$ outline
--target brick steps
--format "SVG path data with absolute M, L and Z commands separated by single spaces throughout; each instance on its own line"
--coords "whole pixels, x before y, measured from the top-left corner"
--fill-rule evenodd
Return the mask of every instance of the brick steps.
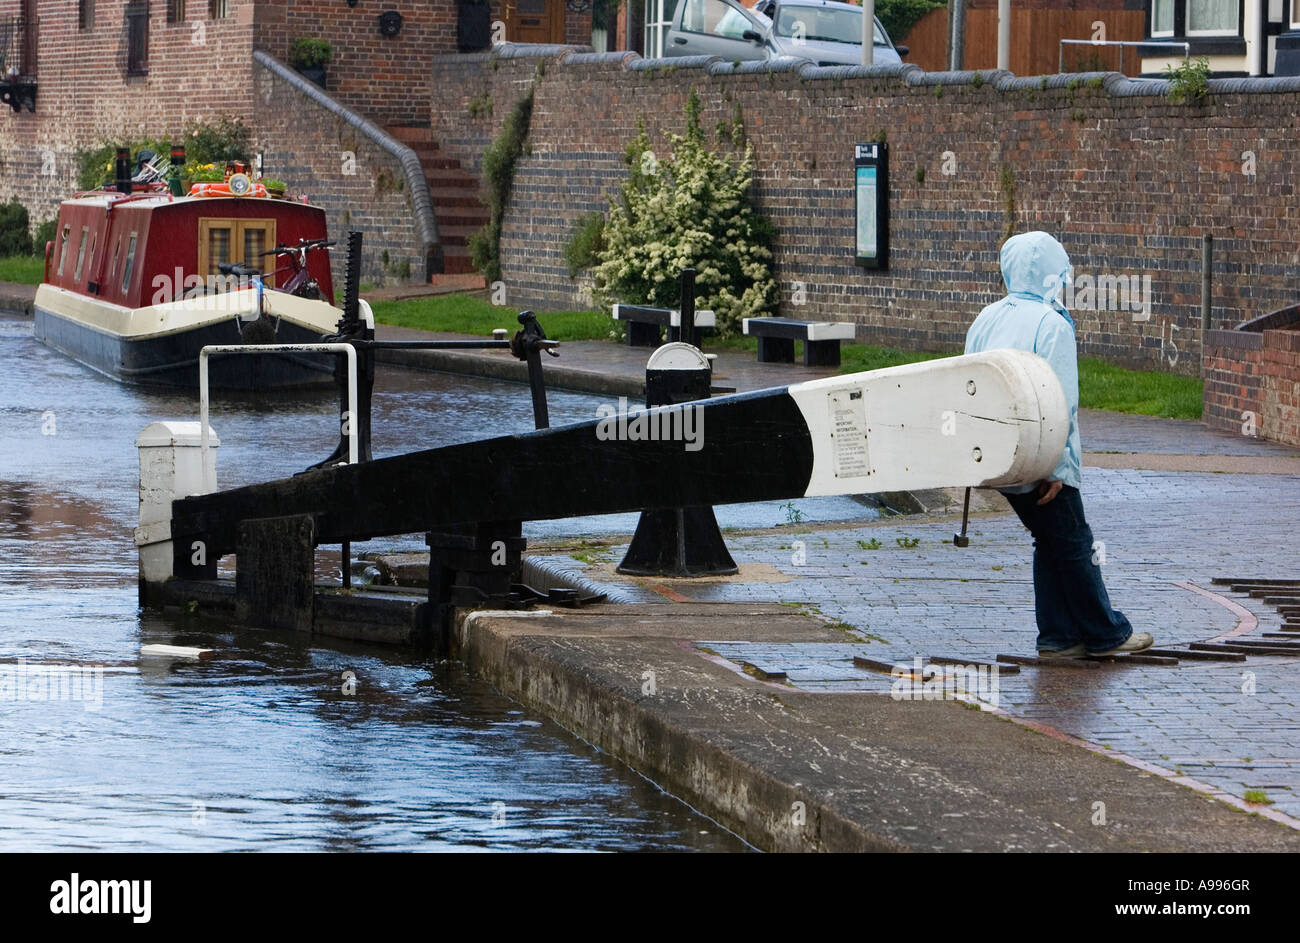
M 479 183 L 477 178 L 461 169 L 455 168 L 431 168 L 425 171 L 431 188 L 442 190 L 456 190 L 467 191 L 477 197 Z
M 432 137 L 431 127 L 422 126 L 392 125 L 386 128 L 387 133 L 397 140 L 409 145 L 431 141 Z
M 488 223 L 489 219 L 486 213 L 476 214 L 472 211 L 468 211 L 465 215 L 449 215 L 443 216 L 439 210 L 438 217 L 441 230 L 445 238 L 447 231 L 447 227 L 458 229 L 468 229 L 471 234 L 479 230 Z
M 460 291 L 480 291 L 486 289 L 486 280 L 483 275 L 476 273 L 443 273 L 430 276 L 430 284 L 438 288 L 449 289 Z
M 386 129 L 394 138 L 411 147 L 419 159 L 428 184 L 443 250 L 444 274 L 431 276 L 431 283 L 437 285 L 462 286 L 467 290 L 478 290 L 486 287 L 482 275 L 476 272 L 470 260 L 468 245 L 469 238 L 489 221 L 490 213 L 480 200 L 478 179 L 463 169 L 457 159 L 444 155 L 428 127 L 393 126 Z
M 478 274 L 471 261 L 468 248 L 463 245 L 450 244 L 444 241 L 443 253 L 444 273 L 449 275 L 456 274 Z

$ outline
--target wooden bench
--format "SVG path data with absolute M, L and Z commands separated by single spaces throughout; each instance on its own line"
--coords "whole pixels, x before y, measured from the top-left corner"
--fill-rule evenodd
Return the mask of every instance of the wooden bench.
M 846 340 L 852 340 L 855 335 L 854 325 L 849 323 L 816 322 L 782 318 L 747 318 L 742 321 L 744 334 L 758 338 L 758 361 L 768 363 L 794 363 L 794 341 L 804 340 L 804 364 L 808 366 L 839 366 L 841 362 L 840 342 Z
M 668 327 L 668 341 L 681 340 L 681 311 L 677 310 L 616 303 L 613 307 L 613 319 L 627 323 L 627 341 L 629 346 L 656 347 L 661 343 L 660 328 Z M 695 311 L 694 324 L 696 329 L 713 328 L 716 322 L 714 312 L 709 310 Z

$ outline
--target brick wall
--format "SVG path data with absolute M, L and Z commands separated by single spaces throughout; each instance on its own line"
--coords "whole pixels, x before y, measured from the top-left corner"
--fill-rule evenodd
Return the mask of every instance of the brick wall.
M 1228 330 L 1213 330 L 1206 335 L 1203 352 L 1204 399 L 1203 420 L 1209 426 L 1233 432 L 1241 432 L 1250 420 L 1248 414 L 1254 414 L 1254 422 L 1258 431 L 1259 418 L 1263 411 L 1263 333 Z
M 457 53 L 457 5 L 454 0 L 426 0 L 418 4 L 398 4 L 390 0 L 360 0 L 351 8 L 342 0 L 284 0 L 257 4 L 258 46 L 288 64 L 291 42 L 303 36 L 327 39 L 335 46 L 335 55 L 328 68 L 327 91 L 340 102 L 363 113 L 381 125 L 427 120 L 427 105 L 434 80 L 429 70 L 431 57 Z M 579 14 L 566 9 L 565 30 L 567 43 L 589 43 L 591 36 L 591 10 Z M 392 39 L 381 35 L 377 24 L 380 12 L 397 8 L 404 18 L 401 33 Z M 504 0 L 491 0 L 492 20 L 502 20 Z
M 288 65 L 290 46 L 299 37 L 323 38 L 334 46 L 334 55 L 327 69 L 326 91 L 340 102 L 363 113 L 381 125 L 422 119 L 430 89 L 427 63 L 430 55 L 456 51 L 456 6 L 452 0 L 398 5 L 386 0 L 360 0 L 354 8 L 339 0 L 282 0 L 278 3 L 259 3 L 257 12 L 258 46 Z M 405 19 L 399 36 L 389 38 L 379 34 L 378 15 L 388 9 L 398 9 Z
M 96 0 L 94 28 L 78 29 L 77 3 L 43 0 L 38 5 L 39 27 L 37 112 L 0 113 L 0 202 L 16 197 L 27 206 L 34 223 L 55 215 L 59 202 L 69 196 L 77 180 L 75 154 L 79 148 L 129 140 L 147 134 L 178 133 L 187 121 L 227 114 L 249 115 L 253 105 L 252 74 L 253 15 L 251 0 L 229 0 L 229 16 L 220 20 L 206 19 L 206 3 L 191 0 L 190 6 L 205 13 L 185 24 L 166 24 L 166 3 L 158 0 L 150 4 L 149 69 L 147 76 L 126 76 L 126 0 Z M 0 16 L 17 15 L 19 0 L 0 0 Z
M 291 42 L 302 35 L 327 39 L 334 45 L 334 59 L 328 70 L 327 89 L 336 99 L 379 124 L 427 122 L 432 88 L 431 59 L 456 49 L 456 5 L 454 0 L 432 0 L 419 4 L 397 4 L 387 0 L 360 0 L 351 8 L 342 0 L 227 0 L 227 17 L 209 19 L 207 0 L 188 0 L 185 23 L 168 25 L 166 0 L 150 0 L 149 75 L 126 76 L 127 27 L 124 13 L 129 0 L 96 0 L 94 26 L 87 30 L 78 29 L 76 0 L 38 0 L 39 35 L 37 112 L 0 115 L 0 202 L 16 197 L 27 205 L 34 221 L 50 217 L 74 188 L 77 149 L 154 134 L 178 133 L 187 121 L 232 113 L 252 122 L 255 93 L 251 50 L 260 47 L 286 63 Z M 574 42 L 590 40 L 590 13 L 566 13 L 566 32 Z M 390 39 L 379 34 L 378 14 L 398 8 L 405 18 L 400 36 Z M 0 0 L 0 18 L 18 15 L 21 0 Z M 492 16 L 499 19 L 501 0 L 493 0 Z M 265 105 L 274 111 L 283 104 L 272 100 Z
M 837 78 L 834 70 L 712 75 L 702 68 L 627 68 L 622 64 L 577 57 L 549 63 L 537 86 L 529 152 L 520 163 L 503 236 L 504 269 L 512 304 L 557 308 L 580 304 L 578 285 L 568 278 L 561 251 L 580 214 L 605 207 L 624 171 L 620 155 L 643 119 L 657 153 L 668 153 L 664 131 L 681 131 L 685 98 L 694 86 L 704 102 L 703 125 L 709 131 L 739 104 L 757 157 L 754 198 L 780 229 L 775 251 L 785 315 L 854 320 L 861 340 L 935 349 L 956 348 L 977 311 L 1002 293 L 996 253 L 1012 207 L 1016 231 L 1044 228 L 1061 238 L 1081 275 L 1151 277 L 1151 317 L 1137 321 L 1130 311 L 1074 309 L 1082 352 L 1116 362 L 1193 374 L 1200 370 L 1200 245 L 1205 231 L 1215 235 L 1214 326 L 1235 324 L 1294 301 L 1293 274 L 1300 257 L 1291 200 L 1296 180 L 1290 152 L 1300 94 L 1213 94 L 1205 106 L 1173 106 L 1157 94 L 1124 98 L 1069 76 L 1020 82 L 1015 91 L 934 74 L 913 86 L 900 77 Z M 536 77 L 537 60 L 483 58 L 436 66 L 449 80 L 435 83 L 431 118 L 444 145 L 471 167 L 513 102 Z M 891 147 L 891 267 L 886 273 L 853 265 L 853 143 L 886 135 Z M 493 99 L 492 116 L 468 121 L 468 101 L 475 95 Z M 1254 152 L 1254 177 L 1242 174 L 1244 151 Z M 806 305 L 789 304 L 797 282 L 806 289 Z M 1004 166 L 1015 193 L 1004 190 Z
M 480 171 L 482 152 L 495 135 L 499 133 L 512 105 L 526 95 L 534 80 L 540 59 L 500 60 L 488 53 L 436 56 L 430 65 L 433 86 L 432 107 L 428 113 L 434 136 L 443 151 L 461 162 L 462 167 L 477 175 Z M 483 110 L 483 102 L 491 102 L 491 110 Z
M 1263 333 L 1262 358 L 1263 384 L 1259 431 L 1260 436 L 1279 442 L 1300 445 L 1300 330 L 1268 330 Z

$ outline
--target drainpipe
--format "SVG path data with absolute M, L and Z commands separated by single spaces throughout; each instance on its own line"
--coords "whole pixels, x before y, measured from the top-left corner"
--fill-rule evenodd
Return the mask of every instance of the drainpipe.
M 1212 296 L 1211 292 L 1212 252 L 1213 237 L 1210 233 L 1203 234 L 1202 251 L 1201 297 L 1201 322 L 1203 342 L 1204 344 L 1204 333 L 1211 329 L 1211 306 Z

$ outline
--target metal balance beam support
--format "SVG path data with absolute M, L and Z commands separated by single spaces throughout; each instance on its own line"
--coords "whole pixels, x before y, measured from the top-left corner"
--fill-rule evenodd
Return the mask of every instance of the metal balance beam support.
M 618 572 L 634 575 L 686 577 L 735 574 L 739 570 L 724 542 L 712 506 L 643 510 L 627 553 L 617 568 Z M 695 344 L 696 332 L 694 322 L 694 269 L 687 269 L 682 272 L 681 293 L 681 342 L 671 343 L 659 348 L 648 360 L 646 371 L 646 408 L 675 407 L 681 412 L 662 414 L 659 419 L 661 431 L 675 420 L 684 434 L 686 411 L 698 409 L 692 402 L 709 399 L 712 375 L 711 364 Z M 691 422 L 691 428 L 703 436 L 703 423 Z
M 522 536 L 522 518 L 503 518 L 441 528 L 426 532 L 426 544 L 429 548 L 428 595 L 425 624 L 429 640 L 437 651 L 450 651 L 454 610 L 458 607 L 488 604 L 501 608 L 519 608 L 527 605 L 541 594 L 519 583 L 526 541 Z M 549 429 L 549 416 L 541 356 L 542 352 L 558 357 L 534 313 L 528 310 L 520 312 L 517 319 L 521 327 L 508 343 L 512 354 L 527 363 L 535 430 Z

